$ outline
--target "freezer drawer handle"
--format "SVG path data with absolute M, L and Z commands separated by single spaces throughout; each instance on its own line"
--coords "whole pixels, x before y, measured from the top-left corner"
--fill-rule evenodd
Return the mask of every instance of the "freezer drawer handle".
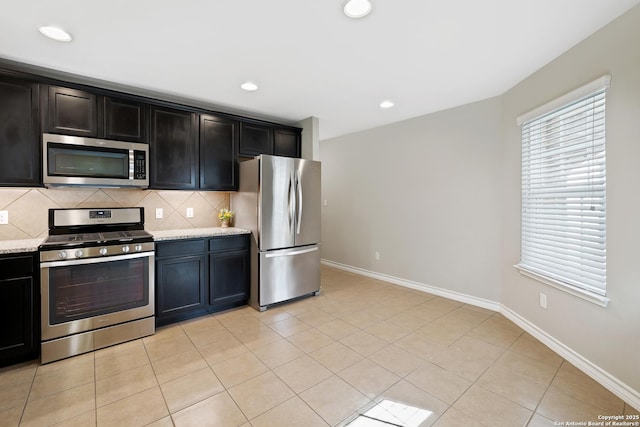
M 269 253 L 265 255 L 266 258 L 270 258 L 288 256 L 298 255 L 313 252 L 318 250 L 318 247 L 313 247 L 315 248 L 311 248 L 302 250 L 293 251 L 284 253 Z

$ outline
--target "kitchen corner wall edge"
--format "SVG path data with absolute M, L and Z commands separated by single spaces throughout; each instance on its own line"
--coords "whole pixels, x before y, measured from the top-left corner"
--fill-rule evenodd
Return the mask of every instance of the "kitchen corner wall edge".
M 342 270 L 394 284 L 412 289 L 421 291 L 490 310 L 500 313 L 562 357 L 635 409 L 640 407 L 640 391 L 634 389 L 555 338 L 512 310 L 501 303 L 464 294 L 429 285 L 396 277 L 324 259 L 321 259 L 322 264 Z

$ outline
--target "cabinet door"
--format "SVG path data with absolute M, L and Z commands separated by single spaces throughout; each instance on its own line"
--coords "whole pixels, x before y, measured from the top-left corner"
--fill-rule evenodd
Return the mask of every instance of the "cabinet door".
M 239 122 L 235 120 L 208 115 L 200 115 L 200 188 L 212 190 L 238 190 L 238 159 L 237 150 L 239 138 Z
M 94 137 L 98 137 L 98 110 L 97 95 L 88 92 L 67 88 L 51 86 L 48 88 L 47 117 L 45 129 L 49 132 L 80 136 Z
M 207 305 L 208 284 L 206 280 L 206 255 L 189 256 L 156 260 L 156 324 L 160 325 L 187 318 L 206 311 Z
M 147 128 L 149 109 L 149 105 L 138 102 L 109 97 L 104 97 L 104 138 L 109 139 L 144 143 L 148 142 L 147 133 Z
M 210 270 L 210 305 L 216 307 L 223 307 L 246 304 L 249 294 L 249 279 L 248 258 L 249 253 L 246 249 L 237 251 L 219 252 L 210 254 L 209 266 Z
M 160 189 L 195 189 L 198 185 L 198 162 L 197 141 L 195 137 L 197 127 L 195 113 L 159 107 L 152 107 L 151 113 L 150 168 L 150 187 Z
M 37 357 L 37 331 L 35 326 L 39 324 L 38 317 L 39 309 L 35 291 L 36 287 L 35 264 L 33 255 L 0 258 L 0 321 L 3 326 L 0 330 L 0 366 L 2 366 Z
M 274 131 L 274 155 L 279 156 L 283 156 L 299 158 L 301 154 L 300 152 L 301 136 L 300 131 L 292 129 L 286 129 L 276 128 Z
M 239 151 L 241 156 L 252 157 L 261 154 L 273 154 L 273 128 L 267 126 L 248 123 L 243 122 L 241 126 L 241 132 L 240 147 Z
M 41 186 L 41 161 L 39 119 L 39 102 L 38 97 L 39 85 L 15 79 L 0 77 L 0 186 Z

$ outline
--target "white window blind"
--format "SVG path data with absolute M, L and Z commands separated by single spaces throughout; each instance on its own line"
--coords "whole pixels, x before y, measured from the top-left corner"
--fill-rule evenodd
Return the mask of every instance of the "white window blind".
M 606 86 L 602 85 L 596 90 L 591 83 L 590 94 L 581 93 L 578 97 L 561 106 L 554 105 L 553 110 L 526 121 L 522 124 L 522 192 L 521 257 L 519 267 L 561 284 L 603 296 L 606 292 L 606 227 L 605 116 Z

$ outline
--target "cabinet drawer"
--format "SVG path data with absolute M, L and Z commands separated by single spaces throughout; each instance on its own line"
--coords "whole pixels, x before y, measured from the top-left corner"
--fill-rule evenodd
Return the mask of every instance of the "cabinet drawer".
M 157 243 L 156 248 L 156 256 L 160 258 L 162 257 L 177 256 L 189 254 L 196 254 L 206 252 L 205 239 L 201 239 L 199 240 L 188 240 L 165 243 Z
M 209 240 L 209 251 L 225 251 L 247 249 L 249 248 L 249 233 L 244 235 L 240 235 L 219 237 L 213 238 Z
M 33 273 L 34 262 L 32 256 L 22 256 L 16 257 L 0 258 L 0 280 L 22 277 L 30 277 Z

